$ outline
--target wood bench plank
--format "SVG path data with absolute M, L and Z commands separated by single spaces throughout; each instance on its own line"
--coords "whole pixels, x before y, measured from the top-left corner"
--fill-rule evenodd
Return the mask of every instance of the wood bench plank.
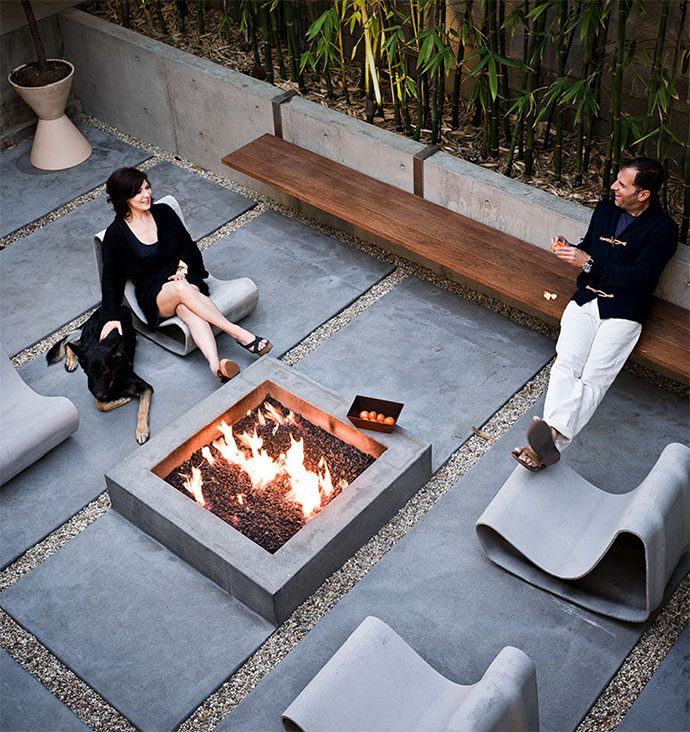
M 528 243 L 273 136 L 266 134 L 223 158 L 224 164 L 392 244 L 394 251 L 453 279 L 551 322 L 558 321 L 575 288 L 576 271 L 549 252 Z M 653 308 L 633 355 L 636 360 L 685 383 L 690 383 L 690 320 L 687 310 L 655 298 Z M 556 293 L 557 299 L 544 299 L 544 291 Z

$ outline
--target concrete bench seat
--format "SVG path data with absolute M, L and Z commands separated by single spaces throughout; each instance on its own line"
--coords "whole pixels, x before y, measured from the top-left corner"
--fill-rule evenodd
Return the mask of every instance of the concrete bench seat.
M 539 730 L 536 674 L 534 664 L 524 652 L 509 646 L 502 649 L 477 683 L 467 686 L 454 683 L 437 672 L 385 623 L 370 615 L 364 620 L 281 716 L 286 732 L 351 732 L 355 730 L 375 730 L 379 732 L 413 732 L 417 730 L 428 732 L 489 730 Z
M 128 280 L 125 286 L 124 300 L 133 312 L 133 322 L 135 329 L 158 344 L 179 355 L 184 356 L 197 348 L 191 336 L 188 326 L 177 316 L 162 320 L 157 328 L 153 329 L 148 326 L 146 318 L 137 301 L 134 283 Z M 206 279 L 209 289 L 209 295 L 222 314 L 232 322 L 237 322 L 253 311 L 258 301 L 258 289 L 253 281 L 246 277 L 229 280 L 221 280 L 210 275 Z M 102 277 L 102 246 L 105 230 L 95 235 L 93 244 L 99 276 Z M 184 218 L 178 202 L 173 196 L 167 195 L 156 201 L 171 206 L 184 225 Z M 213 331 L 217 335 L 221 330 L 213 325 Z
M 667 446 L 643 482 L 635 489 L 623 494 L 611 494 L 594 486 L 561 461 L 543 472 L 533 473 L 517 467 L 475 524 L 477 536 L 486 554 L 493 562 L 526 581 L 593 611 L 628 622 L 644 622 L 662 602 L 666 586 L 690 543 L 690 448 L 677 442 Z
M 273 136 L 267 134 L 223 157 L 224 164 L 273 188 L 351 225 L 383 247 L 470 287 L 552 323 L 558 321 L 575 288 L 576 271 L 547 251 L 407 192 Z M 690 383 L 690 319 L 686 309 L 656 298 L 632 359 L 686 384 Z M 558 294 L 555 299 L 544 299 L 544 291 Z
M 64 396 L 44 396 L 36 393 L 25 383 L 14 367 L 4 348 L 0 346 L 0 419 L 2 427 L 2 438 L 0 442 L 0 486 L 36 461 L 76 431 L 79 425 L 79 415 L 73 403 Z

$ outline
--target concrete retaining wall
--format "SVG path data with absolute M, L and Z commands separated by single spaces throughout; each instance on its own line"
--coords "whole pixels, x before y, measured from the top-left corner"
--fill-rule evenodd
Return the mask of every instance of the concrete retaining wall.
M 67 10 L 59 15 L 66 56 L 76 65 L 74 89 L 86 112 L 123 131 L 151 142 L 285 203 L 286 197 L 222 165 L 221 157 L 267 132 L 274 133 L 272 102 L 283 90 L 76 10 Z M 424 194 L 427 199 L 538 246 L 548 248 L 551 236 L 557 233 L 577 242 L 585 233 L 592 210 L 441 152 L 424 161 Z M 295 96 L 281 106 L 284 139 L 402 189 L 413 191 L 413 158 L 425 145 Z M 679 253 L 667 268 L 656 294 L 690 310 L 690 249 L 679 246 Z M 300 211 L 306 208 L 292 202 Z

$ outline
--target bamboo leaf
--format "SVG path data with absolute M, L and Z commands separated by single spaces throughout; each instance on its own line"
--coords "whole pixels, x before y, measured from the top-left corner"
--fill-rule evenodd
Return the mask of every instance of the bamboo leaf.
M 489 81 L 489 85 L 491 96 L 492 101 L 496 99 L 498 91 L 498 76 L 496 63 L 494 59 L 490 57 L 488 65 Z

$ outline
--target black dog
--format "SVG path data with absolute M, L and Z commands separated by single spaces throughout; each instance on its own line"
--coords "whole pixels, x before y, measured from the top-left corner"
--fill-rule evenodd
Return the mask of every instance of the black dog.
M 133 372 L 133 365 L 136 337 L 129 308 L 122 306 L 120 316 L 123 333 L 122 337 L 115 329 L 102 341 L 98 341 L 104 321 L 100 316 L 100 307 L 96 310 L 79 331 L 74 331 L 50 348 L 46 356 L 49 366 L 65 358 L 65 369 L 70 372 L 74 371 L 78 363 L 87 375 L 89 390 L 95 398 L 97 409 L 106 412 L 126 404 L 134 397 L 139 397 L 139 406 L 137 420 L 136 439 L 139 444 L 146 442 L 150 436 L 149 425 L 149 412 L 153 388 Z

